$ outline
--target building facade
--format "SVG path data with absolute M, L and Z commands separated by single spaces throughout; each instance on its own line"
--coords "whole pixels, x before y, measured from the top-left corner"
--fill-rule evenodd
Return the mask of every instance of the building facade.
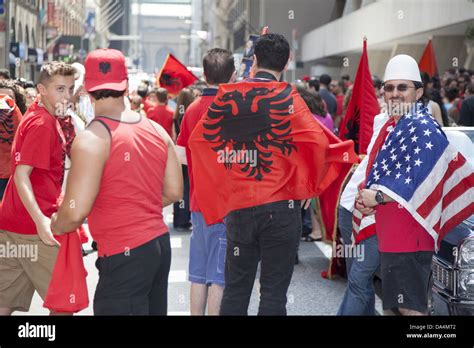
M 4 10 L 0 12 L 0 66 L 9 69 L 13 78 L 22 77 L 28 80 L 36 81 L 39 70 L 44 60 L 60 59 L 68 61 L 76 60 L 81 49 L 82 37 L 84 33 L 84 22 L 85 0 L 10 0 L 4 2 Z
M 41 22 L 45 18 L 40 18 L 41 1 L 14 0 L 5 2 L 5 10 L 2 16 L 2 32 L 1 49 L 2 67 L 9 69 L 12 77 L 23 77 L 27 79 L 33 79 L 37 70 L 37 64 L 42 62 L 44 49 L 44 39 Z
M 132 4 L 132 13 L 130 21 L 130 30 L 131 36 L 135 36 L 139 39 L 130 41 L 129 50 L 129 56 L 135 64 L 135 67 L 150 74 L 154 73 L 160 70 L 168 54 L 172 54 L 185 65 L 190 65 L 190 41 L 195 39 L 191 32 L 192 23 L 191 14 L 191 0 L 149 1 L 134 0 Z
M 223 47 L 238 53 L 243 52 L 245 41 L 249 34 L 258 34 L 263 26 L 269 26 L 270 31 L 282 33 L 291 44 L 293 61 L 285 78 L 289 80 L 294 80 L 306 75 L 318 76 L 326 72 L 336 78 L 348 73 L 354 79 L 363 45 L 363 38 L 367 37 L 370 68 L 372 73 L 382 77 L 387 61 L 395 55 L 403 53 L 411 55 L 418 61 L 427 42 L 431 37 L 436 54 L 439 70 L 463 67 L 472 69 L 474 62 L 474 47 L 469 50 L 464 33 L 468 25 L 474 21 L 474 1 L 468 0 L 297 0 L 203 0 L 202 28 L 208 32 L 209 40 L 203 49 L 213 47 Z
M 408 54 L 419 60 L 428 41 L 431 37 L 440 72 L 453 68 L 473 68 L 474 59 L 469 59 L 464 34 L 469 23 L 474 22 L 474 2 L 469 0 L 354 0 L 343 1 L 343 8 L 340 16 L 304 35 L 302 39 L 302 60 L 311 67 L 311 74 L 316 75 L 330 71 L 334 76 L 348 74 L 354 78 L 363 44 L 363 38 L 367 37 L 369 62 L 372 73 L 382 77 L 386 64 L 391 57 L 398 54 Z
M 293 80 L 309 72 L 310 68 L 302 62 L 301 44 L 301 38 L 303 34 L 328 22 L 338 14 L 338 8 L 342 8 L 341 1 L 315 0 L 294 0 L 290 1 L 282 0 L 204 0 L 204 7 L 203 26 L 209 33 L 209 41 L 207 47 L 222 47 L 230 50 L 237 54 L 242 53 L 249 34 L 259 34 L 264 26 L 268 26 L 270 31 L 284 35 L 289 42 L 292 52 L 292 60 L 285 78 L 287 80 Z

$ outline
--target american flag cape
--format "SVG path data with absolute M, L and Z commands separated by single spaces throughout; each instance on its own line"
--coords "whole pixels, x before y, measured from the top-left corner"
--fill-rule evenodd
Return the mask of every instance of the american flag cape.
M 355 244 L 357 244 L 366 239 L 376 234 L 375 223 L 375 215 L 365 215 L 356 209 L 353 209 L 352 222 L 352 239 Z M 366 185 L 370 170 L 375 161 L 378 152 L 382 147 L 389 132 L 392 130 L 395 123 L 393 118 L 389 118 L 379 131 L 379 132 L 367 158 L 367 166 L 365 170 L 365 178 L 363 182 L 359 184 L 359 190 L 366 188 Z
M 375 220 L 375 215 L 365 215 L 356 209 L 354 208 L 352 218 L 352 239 L 355 244 L 357 244 L 371 236 L 376 235 L 375 225 L 376 221 Z
M 415 220 L 434 238 L 436 251 L 440 242 L 449 231 L 465 219 L 474 213 L 474 174 L 473 169 L 460 152 L 450 144 L 441 128 L 429 114 L 426 107 L 418 102 L 415 107 L 406 115 L 402 117 L 396 125 L 390 132 L 379 152 L 371 169 L 367 181 L 367 187 L 381 191 L 389 196 L 411 213 Z

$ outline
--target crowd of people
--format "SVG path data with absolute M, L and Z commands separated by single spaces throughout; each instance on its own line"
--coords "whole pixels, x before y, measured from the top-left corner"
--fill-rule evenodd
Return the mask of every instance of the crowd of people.
M 336 80 L 326 74 L 289 83 L 281 82 L 291 52 L 287 40 L 280 34 L 264 34 L 255 43 L 252 78 L 238 81 L 232 52 L 218 48 L 210 49 L 203 58 L 203 79 L 173 95 L 145 80 L 135 91 L 129 91 L 125 58 L 121 52 L 103 48 L 89 53 L 83 65 L 52 61 L 43 65 L 37 82 L 10 79 L 8 71 L 0 71 L 0 98 L 9 102 L 2 105 L 2 132 L 0 180 L 2 207 L 0 222 L 0 243 L 15 245 L 30 243 L 40 249 L 37 263 L 24 259 L 0 259 L 0 314 L 8 315 L 17 310 L 28 311 L 35 291 L 45 300 L 60 246 L 55 236 L 71 233 L 84 233 L 82 226 L 86 219 L 98 252 L 99 281 L 94 295 L 94 315 L 166 315 L 171 251 L 169 229 L 163 219 L 163 208 L 173 203 L 173 227 L 179 231 L 192 231 L 189 254 L 190 310 L 193 315 L 246 315 L 259 261 L 261 265 L 259 315 L 285 315 L 288 289 L 298 257 L 299 240 L 312 242 L 322 240 L 322 219 L 311 205 L 326 172 L 322 168 L 312 168 L 312 162 L 296 164 L 290 161 L 291 143 L 269 145 L 272 140 L 262 133 L 258 134 L 259 147 L 278 147 L 279 167 L 259 157 L 258 175 L 250 168 L 240 170 L 262 182 L 265 173 L 284 173 L 281 177 L 297 175 L 300 182 L 316 182 L 315 186 L 299 192 L 297 186 L 281 187 L 275 184 L 253 191 L 259 198 L 249 195 L 227 212 L 210 223 L 205 190 L 217 190 L 223 180 L 228 187 L 240 187 L 242 179 L 233 172 L 226 177 L 198 177 L 196 160 L 198 144 L 205 153 L 228 135 L 230 144 L 245 143 L 239 150 L 248 150 L 248 138 L 271 127 L 273 136 L 298 136 L 299 127 L 303 127 L 313 147 L 305 148 L 305 155 L 330 162 L 324 154 L 329 147 L 323 128 L 337 135 L 351 96 L 353 83 L 347 74 Z M 406 127 L 404 114 L 391 113 L 385 106 L 392 101 L 415 104 L 414 122 L 424 125 L 436 144 L 445 144 L 437 134 L 442 126 L 474 126 L 474 73 L 463 69 L 448 71 L 441 77 L 432 77 L 420 72 L 413 58 L 395 56 L 388 64 L 384 78 L 373 77 L 373 87 L 382 112 L 374 117 L 374 129 L 368 153 L 352 175 L 341 196 L 338 214 L 340 236 L 346 245 L 354 244 L 353 217 L 357 210 L 362 220 L 377 215 L 373 233 L 359 240 L 366 250 L 363 261 L 347 259 L 348 286 L 338 315 L 375 315 L 375 295 L 372 282 L 376 270 L 381 267 L 384 309 L 398 309 L 401 314 L 427 314 L 426 288 L 436 239 L 406 205 L 401 208 L 399 197 L 376 185 L 380 178 L 372 169 L 386 164 L 381 159 L 384 146 L 399 139 L 389 130 Z M 250 95 L 282 116 L 291 103 L 302 102 L 295 116 L 302 125 L 285 128 L 285 124 L 261 126 L 254 118 L 255 129 L 241 116 L 237 121 L 228 119 L 242 110 L 252 110 L 243 115 L 250 119 L 254 110 L 245 104 Z M 221 200 L 213 204 L 222 205 L 230 198 L 217 191 Z M 390 170 L 385 168 L 385 179 L 390 181 Z M 423 161 L 429 161 L 431 154 L 424 154 Z M 244 90 L 247 94 L 247 99 L 237 93 Z M 219 140 L 213 139 L 220 127 Z M 222 86 L 234 86 L 230 92 Z
M 473 96 L 474 82 L 474 71 L 461 68 L 459 69 L 450 69 L 444 72 L 442 76 L 435 75 L 430 77 L 426 72 L 421 72 L 424 93 L 422 97 L 422 101 L 439 124 L 444 127 L 451 126 L 474 126 L 473 113 L 474 98 L 469 98 Z M 324 101 L 326 111 L 331 117 L 334 124 L 336 134 L 346 112 L 352 92 L 353 84 L 349 75 L 342 75 L 339 80 L 332 79 L 330 75 L 324 74 L 318 77 L 320 78 L 305 76 L 302 80 L 295 81 L 296 88 L 308 90 Z M 374 75 L 372 77 L 375 94 L 382 109 L 384 107 L 383 90 L 383 81 L 378 77 Z

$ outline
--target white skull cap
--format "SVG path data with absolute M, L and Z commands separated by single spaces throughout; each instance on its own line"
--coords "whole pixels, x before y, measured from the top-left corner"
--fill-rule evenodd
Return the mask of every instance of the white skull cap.
M 403 54 L 397 55 L 390 59 L 390 60 L 387 64 L 384 77 L 384 82 L 391 80 L 407 80 L 419 82 L 422 82 L 418 64 L 414 58 L 408 55 Z

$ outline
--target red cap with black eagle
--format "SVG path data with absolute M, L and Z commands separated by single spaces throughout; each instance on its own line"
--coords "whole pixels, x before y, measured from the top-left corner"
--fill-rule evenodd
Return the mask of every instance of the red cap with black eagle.
M 87 56 L 85 60 L 85 77 L 84 79 L 86 92 L 90 92 L 107 89 L 108 90 L 122 91 L 127 88 L 128 74 L 124 55 L 119 50 L 104 48 L 92 51 Z

